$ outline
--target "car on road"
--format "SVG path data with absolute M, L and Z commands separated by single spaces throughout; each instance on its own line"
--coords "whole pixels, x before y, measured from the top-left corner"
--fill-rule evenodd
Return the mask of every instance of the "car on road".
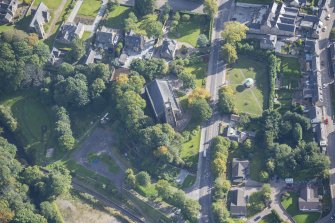
M 324 18 L 327 20 L 331 19 L 330 18 L 330 14 L 329 14 Z
M 255 222 L 261 218 L 261 216 L 259 216 L 254 219 Z
M 322 29 L 323 33 L 324 32 L 328 29 L 327 28 L 325 25 Z
M 328 86 L 325 84 L 321 85 L 323 86 L 323 90 L 324 89 Z

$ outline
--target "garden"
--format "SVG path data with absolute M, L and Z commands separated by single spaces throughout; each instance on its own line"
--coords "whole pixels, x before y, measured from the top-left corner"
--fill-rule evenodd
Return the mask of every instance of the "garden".
M 101 1 L 97 0 L 84 0 L 78 12 L 78 16 L 96 17 L 101 6 Z
M 179 42 L 182 42 L 187 43 L 193 46 L 194 47 L 196 47 L 197 43 L 198 36 L 201 34 L 205 34 L 208 37 L 209 33 L 210 22 L 207 16 L 203 15 L 191 15 L 189 19 L 184 19 L 183 21 L 183 17 L 181 13 L 181 18 L 176 27 L 174 30 L 170 30 L 169 34 L 169 38 L 175 39 Z
M 285 198 L 282 199 L 281 203 L 282 205 L 293 218 L 297 223 L 312 223 L 316 222 L 319 218 L 320 217 L 320 213 L 316 212 L 303 212 L 299 210 L 298 203 L 299 196 L 298 194 L 293 192 L 288 192 L 289 196 Z
M 268 95 L 268 85 L 266 67 L 262 62 L 249 58 L 245 56 L 241 56 L 235 64 L 233 64 L 231 68 L 229 68 L 227 75 L 228 83 L 234 91 L 233 97 L 235 106 L 240 113 L 245 113 L 249 114 L 253 116 L 259 116 L 262 114 L 265 102 L 267 101 L 265 97 Z M 251 88 L 246 88 L 242 83 L 248 78 L 252 78 L 255 82 L 255 86 L 249 87 Z
M 127 19 L 129 14 L 132 10 L 131 8 L 125 6 L 117 5 L 113 5 L 111 10 L 104 19 L 102 23 L 105 26 L 109 28 L 122 29 L 124 29 L 125 25 L 125 19 Z

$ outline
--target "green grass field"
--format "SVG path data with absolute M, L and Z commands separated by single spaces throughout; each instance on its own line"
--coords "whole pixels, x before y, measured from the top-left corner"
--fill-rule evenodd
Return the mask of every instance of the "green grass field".
M 111 11 L 103 21 L 103 25 L 110 28 L 121 29 L 123 29 L 125 25 L 124 21 L 127 19 L 129 14 L 132 10 L 130 7 L 123 6 L 119 5 L 121 6 L 114 5 Z
M 83 2 L 78 12 L 79 17 L 80 16 L 83 16 L 96 17 L 97 14 L 101 6 L 101 0 L 83 0 Z
M 301 76 L 300 69 L 300 64 L 297 58 L 294 58 L 280 57 L 281 61 L 281 68 L 284 75 L 290 77 L 299 77 Z
M 264 105 L 267 101 L 265 97 L 268 95 L 268 87 L 266 73 L 266 68 L 264 63 L 242 56 L 238 60 L 228 71 L 227 76 L 229 84 L 235 92 L 234 97 L 233 95 L 235 105 L 239 112 L 243 112 L 255 116 L 260 116 L 263 111 Z M 251 78 L 255 80 L 255 86 L 248 88 L 244 88 L 243 83 L 246 78 Z
M 0 104 L 10 107 L 14 116 L 18 122 L 19 126 L 18 130 L 15 134 L 17 139 L 20 143 L 25 149 L 28 155 L 35 164 L 40 164 L 47 159 L 45 157 L 46 153 L 46 149 L 51 147 L 55 148 L 55 152 L 57 153 L 56 143 L 54 137 L 54 125 L 52 115 L 52 111 L 46 106 L 41 104 L 36 98 L 38 94 L 28 91 L 22 91 L 9 96 L 1 101 L 0 100 Z
M 151 197 L 157 197 L 158 193 L 156 189 L 154 184 L 150 184 L 146 186 L 143 186 L 137 185 L 137 188 L 136 188 L 139 193 L 144 196 L 148 198 Z
M 3 32 L 14 29 L 14 26 L 13 25 L 9 25 L 3 24 L 5 25 L 0 25 L 0 33 Z
M 197 44 L 197 39 L 200 34 L 204 34 L 208 36 L 209 34 L 209 21 L 205 16 L 201 15 L 191 15 L 191 17 L 190 21 L 186 22 L 180 21 L 176 31 L 174 32 L 170 32 L 169 35 L 170 38 L 175 39 L 180 42 L 183 42 L 191 44 L 195 48 Z
M 197 178 L 193 175 L 187 175 L 185 179 L 184 180 L 183 184 L 181 186 L 182 189 L 185 189 L 191 186 L 195 183 L 196 179 Z
M 297 223 L 314 223 L 319 219 L 320 215 L 320 213 L 314 212 L 301 212 L 298 207 L 298 201 L 299 195 L 295 193 L 291 192 L 289 193 L 290 197 L 286 199 L 282 200 L 282 202 L 281 202 L 283 206 L 287 211 L 294 219 Z
M 98 160 L 102 162 L 106 165 L 108 166 L 108 170 L 111 172 L 116 173 L 120 171 L 119 167 L 114 162 L 114 161 L 108 154 L 104 153 L 99 154 L 93 153 L 89 153 L 87 158 L 90 163 L 92 163 Z
M 62 0 L 35 0 L 33 4 L 34 7 L 36 7 L 42 2 L 50 9 L 54 10 L 57 9 L 60 4 L 61 4 Z
M 183 143 L 182 146 L 181 153 L 181 157 L 190 168 L 196 168 L 197 163 L 198 159 L 198 155 L 200 143 L 200 139 L 201 133 L 200 129 L 196 127 L 191 127 L 186 131 L 190 131 L 191 138 L 190 140 Z

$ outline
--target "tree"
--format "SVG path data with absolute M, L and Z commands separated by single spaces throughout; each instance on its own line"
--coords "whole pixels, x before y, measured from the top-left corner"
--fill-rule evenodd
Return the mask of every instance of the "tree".
M 95 99 L 101 96 L 102 93 L 106 88 L 104 81 L 100 78 L 98 78 L 94 80 L 91 86 L 91 98 L 94 99 Z
M 12 222 L 15 223 L 47 223 L 47 220 L 42 216 L 38 214 L 35 214 L 32 210 L 28 209 L 21 209 L 17 211 L 14 218 Z
M 155 4 L 156 0 L 139 0 L 135 1 L 135 9 L 139 16 L 144 16 L 148 14 L 150 14 L 154 12 Z
M 14 212 L 9 208 L 8 203 L 6 200 L 0 200 L 0 222 L 6 223 L 12 220 L 14 216 Z
M 221 199 L 218 199 L 212 203 L 212 210 L 215 218 L 215 222 L 222 223 L 226 223 L 229 218 L 230 215 L 228 210 L 227 210 L 225 202 Z
M 228 63 L 230 64 L 235 62 L 238 58 L 237 54 L 236 49 L 233 45 L 226 43 L 228 44 L 224 44 L 222 48 L 223 56 L 224 60 Z
M 184 22 L 188 22 L 190 19 L 190 15 L 188 14 L 183 14 L 181 20 Z
M 147 80 L 152 80 L 156 78 L 157 77 L 163 76 L 167 73 L 168 69 L 166 62 L 162 59 L 161 59 L 154 58 L 149 60 L 135 59 L 133 60 L 130 65 L 130 69 L 137 72 L 141 75 Z
M 134 188 L 136 185 L 136 177 L 132 169 L 127 169 L 125 173 L 126 173 L 125 180 L 126 186 L 127 184 L 130 188 Z
M 204 34 L 200 34 L 198 37 L 197 41 L 197 45 L 202 48 L 202 47 L 206 47 L 209 43 L 209 41 L 206 35 Z
M 72 76 L 75 72 L 75 67 L 72 65 L 68 63 L 65 62 L 61 64 L 58 69 L 58 73 L 64 77 Z
M 230 44 L 234 44 L 246 38 L 246 32 L 248 31 L 248 27 L 246 25 L 239 22 L 234 21 L 232 22 L 226 22 L 224 26 L 224 29 L 222 33 L 222 36 L 225 42 Z
M 299 123 L 295 123 L 292 134 L 294 143 L 296 146 L 302 139 L 303 134 L 302 132 L 302 128 L 300 124 Z
M 64 165 L 56 164 L 53 168 L 48 175 L 48 177 L 46 180 L 46 196 L 48 200 L 55 200 L 58 196 L 63 195 L 68 193 L 71 187 L 71 176 L 69 170 L 66 169 Z
M 267 182 L 269 180 L 269 176 L 268 172 L 264 171 L 261 171 L 259 174 L 260 181 L 263 182 Z
M 204 0 L 204 6 L 203 10 L 205 14 L 209 15 L 212 20 L 213 20 L 214 17 L 218 10 L 217 0 L 216 2 L 216 0 Z
M 141 24 L 140 28 L 143 30 L 145 30 L 146 34 L 150 39 L 152 37 L 157 38 L 162 37 L 163 33 L 163 25 L 161 22 L 157 20 L 157 15 L 155 14 L 151 14 L 145 16 L 142 21 Z
M 128 32 L 132 30 L 137 30 L 138 28 L 138 19 L 134 13 L 132 12 L 130 12 L 127 19 L 125 19 L 125 30 Z
M 57 208 L 54 203 L 51 203 L 47 201 L 43 202 L 40 205 L 41 214 L 48 220 L 48 223 L 62 223 L 63 221 Z
M 146 172 L 144 171 L 139 172 L 136 176 L 136 183 L 141 186 L 146 186 L 150 184 L 151 184 L 151 179 L 150 175 Z
M 208 100 L 210 97 L 210 93 L 204 88 L 196 87 L 198 88 L 196 88 L 189 94 L 188 98 L 188 102 L 189 104 L 193 104 L 196 100 L 200 99 L 204 99 Z
M 192 105 L 192 114 L 195 121 L 196 119 L 199 123 L 200 122 L 204 121 L 208 119 L 212 116 L 212 110 L 208 103 L 205 99 L 198 99 L 200 100 L 196 100 Z
M 71 50 L 69 54 L 68 55 L 67 60 L 72 63 L 78 61 L 85 53 L 85 48 L 84 44 L 82 40 L 78 38 L 74 38 L 71 43 Z
M 18 125 L 17 120 L 14 118 L 12 113 L 9 107 L 5 107 L 4 105 L 0 105 L 0 123 L 4 126 L 8 128 L 11 132 L 13 132 L 17 129 Z
M 196 85 L 195 80 L 196 79 L 195 75 L 192 74 L 184 71 L 178 74 L 178 78 L 183 82 L 183 87 L 186 88 L 193 88 L 191 89 L 195 88 Z
M 233 94 L 233 90 L 228 86 L 223 86 L 219 91 L 219 95 L 218 108 L 220 112 L 224 114 L 237 113 L 237 109 L 236 109 L 232 98 Z

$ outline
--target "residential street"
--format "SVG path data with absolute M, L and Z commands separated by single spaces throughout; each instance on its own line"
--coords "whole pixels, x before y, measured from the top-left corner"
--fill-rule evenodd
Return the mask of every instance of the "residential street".
M 219 124 L 222 119 L 222 117 L 215 112 L 213 116 L 204 126 L 202 126 L 199 152 L 199 156 L 196 181 L 191 192 L 188 195 L 193 198 L 199 200 L 201 207 L 201 214 L 199 222 L 214 222 L 211 213 L 211 192 L 213 179 L 211 175 L 210 166 L 211 161 L 209 148 L 211 139 L 218 135 Z M 207 80 L 206 83 L 206 89 L 210 92 L 214 105 L 218 99 L 218 89 L 224 84 L 225 78 L 225 63 L 219 59 L 220 40 L 221 38 L 220 34 L 223 29 L 223 24 L 229 20 L 231 8 L 233 4 L 234 0 L 218 0 L 219 10 L 215 20 L 212 38 L 212 47 L 210 55 Z M 206 157 L 204 157 L 204 151 L 206 151 Z

